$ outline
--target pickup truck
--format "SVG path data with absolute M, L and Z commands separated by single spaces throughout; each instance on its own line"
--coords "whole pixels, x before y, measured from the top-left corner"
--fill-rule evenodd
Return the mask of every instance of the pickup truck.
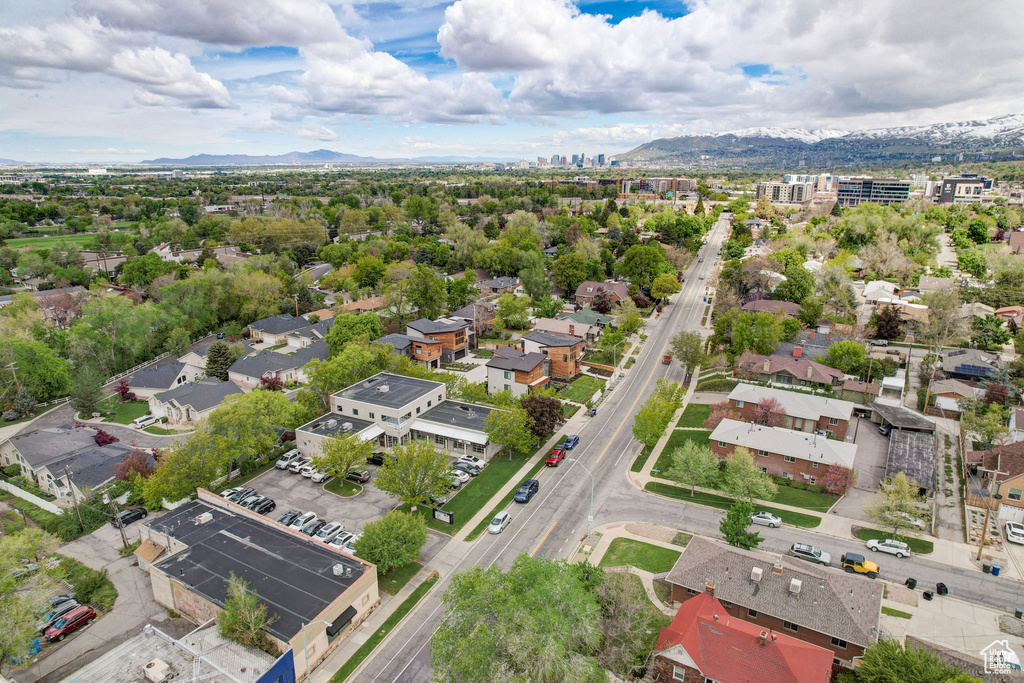
M 662 363 L 665 364 L 671 364 L 673 357 L 671 354 L 665 354 L 662 358 Z

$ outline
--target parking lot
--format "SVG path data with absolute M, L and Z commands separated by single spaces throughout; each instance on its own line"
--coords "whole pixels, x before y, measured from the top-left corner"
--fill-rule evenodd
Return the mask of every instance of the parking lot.
M 854 418 L 850 427 L 855 426 L 855 443 L 857 447 L 856 458 L 854 466 L 857 476 L 856 482 L 847 494 L 834 508 L 837 514 L 851 518 L 871 522 L 863 508 L 872 504 L 879 484 L 884 476 L 888 451 L 888 438 L 880 434 L 876 425 L 866 418 Z

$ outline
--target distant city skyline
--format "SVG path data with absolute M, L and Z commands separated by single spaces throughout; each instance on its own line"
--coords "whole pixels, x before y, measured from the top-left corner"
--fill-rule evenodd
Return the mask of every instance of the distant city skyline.
M 1024 78 L 1016 66 L 1024 53 L 1016 28 L 1024 24 L 1024 5 L 1007 0 L 976 4 L 943 1 L 928 4 L 841 0 L 825 5 L 805 0 L 762 3 L 749 0 L 462 0 L 438 3 L 425 0 L 282 0 L 161 2 L 157 0 L 37 0 L 0 5 L 0 157 L 30 162 L 123 162 L 198 154 L 276 154 L 320 148 L 380 158 L 435 156 L 550 159 L 555 150 L 601 149 L 608 158 L 656 138 L 757 127 L 853 130 L 982 118 L 1024 111 Z

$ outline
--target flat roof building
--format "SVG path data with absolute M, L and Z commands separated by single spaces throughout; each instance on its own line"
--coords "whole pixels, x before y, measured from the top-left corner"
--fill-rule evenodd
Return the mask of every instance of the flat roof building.
M 907 180 L 901 180 L 890 178 L 856 177 L 852 178 L 839 178 L 837 200 L 842 207 L 853 207 L 865 202 L 869 202 L 886 205 L 896 203 L 900 203 L 908 200 L 911 182 Z

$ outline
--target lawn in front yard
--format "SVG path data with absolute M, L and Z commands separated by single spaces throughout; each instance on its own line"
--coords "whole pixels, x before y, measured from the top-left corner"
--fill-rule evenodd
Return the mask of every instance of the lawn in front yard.
M 96 412 L 102 413 L 106 416 L 112 412 L 114 417 L 105 417 L 105 420 L 111 422 L 124 425 L 129 425 L 134 420 L 145 415 L 149 414 L 149 404 L 145 401 L 133 401 L 125 403 L 120 403 L 117 396 L 112 396 L 98 403 Z
M 688 441 L 696 442 L 699 445 L 709 447 L 710 443 L 708 438 L 710 433 L 706 431 L 684 430 L 673 430 L 663 450 L 659 455 L 654 468 L 658 472 L 651 473 L 664 477 L 666 472 L 671 468 L 673 451 L 681 446 Z
M 378 583 L 380 590 L 392 596 L 397 594 L 418 572 L 423 566 L 419 563 L 414 561 L 397 568 L 388 574 L 378 575 Z
M 164 436 L 180 434 L 185 434 L 182 432 L 175 431 L 156 426 L 144 427 L 143 431 L 156 435 L 162 435 Z
M 934 548 L 933 542 L 927 540 L 905 535 L 897 535 L 896 539 L 908 544 L 912 552 L 916 554 L 928 554 L 933 552 Z M 892 538 L 892 531 L 883 531 L 871 528 L 859 528 L 853 533 L 857 538 L 865 542 L 872 539 L 877 539 L 882 540 Z
M 658 482 L 648 482 L 645 486 L 645 490 L 672 498 L 726 510 L 735 502 L 733 498 L 698 491 L 692 498 L 689 489 Z M 821 522 L 821 518 L 815 515 L 806 514 L 760 505 L 755 505 L 755 510 L 770 512 L 780 517 L 784 523 L 807 528 L 813 528 L 819 526 Z
M 603 390 L 606 384 L 606 380 L 592 377 L 585 375 L 578 378 L 562 391 L 560 397 L 567 400 L 571 400 L 580 403 L 586 403 L 599 390 Z
M 659 573 L 669 571 L 680 557 L 681 552 L 626 538 L 614 538 L 599 563 L 599 567 L 631 566 L 654 573 Z
M 696 428 L 703 429 L 704 422 L 710 417 L 710 405 L 691 403 L 686 407 L 675 428 Z

